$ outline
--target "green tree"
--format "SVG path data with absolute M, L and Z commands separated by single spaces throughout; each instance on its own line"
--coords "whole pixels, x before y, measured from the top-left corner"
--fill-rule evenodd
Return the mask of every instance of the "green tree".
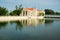
M 2 7 L 0 7 L 0 16 L 6 16 L 8 12 L 8 10 L 6 8 Z
M 60 12 L 55 12 L 56 15 L 60 15 Z
M 14 15 L 12 10 L 9 14 L 9 15 L 13 16 Z
M 11 12 L 10 11 L 10 15 L 14 15 L 17 16 L 15 15 L 19 16 L 23 9 L 22 5 L 19 6 L 19 8 L 16 4 L 16 9 Z
M 18 10 L 18 6 L 16 4 L 16 10 Z
M 44 16 L 44 15 L 43 11 L 42 13 L 39 13 L 39 16 Z
M 55 14 L 53 10 L 49 9 L 45 9 L 44 12 L 45 10 L 45 14 Z
M 20 5 L 18 10 L 19 10 L 18 16 L 22 11 L 23 9 L 22 5 Z

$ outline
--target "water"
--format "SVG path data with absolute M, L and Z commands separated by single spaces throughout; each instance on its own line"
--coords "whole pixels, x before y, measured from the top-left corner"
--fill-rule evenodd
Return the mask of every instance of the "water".
M 0 40 L 59 40 L 60 38 L 60 20 L 58 20 L 52 19 L 54 20 L 46 19 L 27 19 L 29 20 L 25 20 L 11 21 L 3 21 L 5 22 L 1 21 L 0 24 Z

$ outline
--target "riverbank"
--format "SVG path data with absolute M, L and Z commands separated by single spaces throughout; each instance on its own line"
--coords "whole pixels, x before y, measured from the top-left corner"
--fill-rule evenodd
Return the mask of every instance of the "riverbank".
M 45 15 L 45 18 L 60 18 L 60 15 Z
M 0 21 L 9 21 L 13 20 L 11 21 L 17 20 L 21 20 L 32 19 L 43 19 L 45 17 L 43 16 L 37 16 L 39 17 L 33 16 L 28 16 L 30 17 L 24 16 L 0 16 Z

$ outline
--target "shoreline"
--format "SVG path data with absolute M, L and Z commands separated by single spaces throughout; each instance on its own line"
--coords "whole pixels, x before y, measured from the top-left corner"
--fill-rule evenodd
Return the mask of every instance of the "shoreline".
M 60 15 L 45 15 L 45 18 L 60 18 Z
M 43 19 L 45 17 L 43 16 L 28 16 L 30 17 L 26 16 L 0 16 L 0 21 L 12 21 L 21 20 L 32 19 Z

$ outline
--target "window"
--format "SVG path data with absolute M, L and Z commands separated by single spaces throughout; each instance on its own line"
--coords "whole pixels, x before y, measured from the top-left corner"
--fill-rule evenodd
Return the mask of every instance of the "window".
M 27 15 L 27 10 L 26 12 L 26 17 Z
M 23 17 L 25 15 L 25 11 L 23 11 Z

